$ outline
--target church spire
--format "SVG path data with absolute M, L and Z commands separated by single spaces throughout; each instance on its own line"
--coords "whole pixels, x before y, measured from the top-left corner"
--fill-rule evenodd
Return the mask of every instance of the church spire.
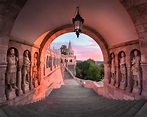
M 72 49 L 71 41 L 69 41 L 68 50 L 71 51 Z
M 68 50 L 68 55 L 74 55 L 74 51 L 72 49 L 71 41 L 69 41 Z

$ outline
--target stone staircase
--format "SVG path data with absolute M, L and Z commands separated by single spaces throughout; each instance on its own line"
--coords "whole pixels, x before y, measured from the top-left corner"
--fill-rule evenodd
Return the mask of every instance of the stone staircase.
M 79 85 L 73 83 L 73 79 L 64 85 L 59 89 L 54 89 L 49 96 L 44 99 L 37 102 L 32 103 L 21 106 L 4 106 L 0 108 L 0 117 L 147 117 L 147 102 L 144 100 L 137 101 L 137 100 L 132 101 L 128 101 L 122 100 L 123 101 L 118 100 L 114 100 L 105 98 L 96 94 L 92 89 L 87 89 Z M 69 78 L 64 79 L 69 81 Z M 68 85 L 70 84 L 71 81 L 72 85 Z M 66 71 L 66 76 L 68 76 Z

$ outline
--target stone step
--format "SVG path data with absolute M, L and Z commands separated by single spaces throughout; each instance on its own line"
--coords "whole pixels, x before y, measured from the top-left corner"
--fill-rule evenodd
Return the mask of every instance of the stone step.
M 75 106 L 71 105 L 64 105 L 64 104 L 62 105 L 58 105 L 48 106 L 47 109 L 54 111 L 60 110 L 61 108 L 67 111 L 71 111 L 70 110 L 75 112 L 76 110 L 76 113 L 78 109 L 78 112 L 83 110 L 87 111 L 91 110 L 89 111 L 94 110 L 98 110 L 98 109 L 103 107 L 107 107 L 110 103 L 104 104 L 106 105 L 101 104 L 101 105 L 98 103 L 94 103 L 96 104 L 82 105 L 73 105 Z M 93 107 L 97 107 L 98 108 L 93 108 Z M 111 103 L 112 105 L 115 103 Z M 98 106 L 99 105 L 101 106 Z
M 9 114 L 8 117 L 50 117 L 48 116 L 47 116 L 38 112 L 33 111 L 29 109 L 25 108 L 22 106 L 15 106 L 13 107 L 9 107 L 9 110 L 6 109 L 7 113 Z
M 8 117 L 20 117 L 20 114 L 13 110 L 11 106 L 8 106 L 0 108 L 6 113 Z
M 145 103 L 145 100 L 141 100 L 137 102 L 133 107 L 128 110 L 129 111 L 125 113 L 121 116 L 124 117 L 133 117 L 142 107 Z
M 100 115 L 107 116 L 112 114 L 113 113 L 114 113 L 120 109 L 122 107 L 124 107 L 130 103 L 128 101 L 124 102 L 126 101 L 118 101 L 118 103 L 106 106 L 106 107 L 99 109 L 95 112 L 92 114 L 97 115 L 95 114 Z
M 81 111 L 82 110 L 86 110 L 87 111 L 91 108 L 89 107 L 94 107 L 98 104 L 99 105 L 103 105 L 98 107 L 100 108 L 106 106 L 110 105 L 109 104 L 113 105 L 115 102 L 111 101 L 110 103 L 108 100 L 107 104 L 104 105 L 103 103 L 105 102 L 101 101 L 100 102 L 102 103 L 94 103 L 94 102 L 90 104 L 85 104 L 81 105 L 80 103 L 80 105 L 76 104 L 75 105 L 71 104 L 63 104 L 65 103 L 58 105 L 60 104 L 52 104 L 54 105 L 50 104 L 49 106 L 49 104 L 45 104 L 45 103 L 42 105 L 35 103 L 37 104 L 31 105 L 32 104 L 25 106 L 25 107 L 30 109 L 34 111 L 38 111 L 43 108 L 44 108 L 45 110 L 44 105 L 48 105 L 47 109 L 54 111 L 60 110 L 61 108 L 65 108 L 63 109 L 68 111 L 71 110 L 75 112 L 77 109 Z M 97 106 L 96 111 L 98 108 Z M 117 103 L 119 103 L 118 101 Z M 82 107 L 84 108 L 81 108 Z
M 91 89 L 86 89 L 88 90 L 78 88 L 76 89 L 77 88 L 70 89 L 72 88 L 68 89 L 62 89 L 64 88 L 60 89 L 54 89 L 54 92 L 51 92 L 51 94 L 58 94 L 56 93 L 61 94 L 70 94 L 68 93 L 73 94 L 75 94 L 84 93 L 82 94 L 87 93 L 93 93 L 95 92 Z
M 37 110 L 41 113 L 47 115 L 52 115 L 53 117 L 53 115 L 57 117 L 60 117 L 60 115 L 65 115 L 65 114 L 69 116 L 71 113 L 73 115 L 75 112 L 79 114 L 85 114 L 86 113 L 84 109 L 82 109 L 78 111 L 78 107 L 75 111 L 75 109 L 71 110 L 73 109 L 67 110 L 65 110 L 69 108 L 64 109 L 66 108 L 64 108 L 59 106 L 57 109 L 56 107 L 53 111 L 53 106 L 52 109 L 47 107 L 49 107 L 48 105 L 45 109 L 44 107 L 40 109 L 43 109 L 41 110 Z
M 0 117 L 8 117 L 8 116 L 1 108 L 0 111 Z
M 134 101 L 114 100 L 105 98 L 96 94 L 92 89 L 87 89 L 79 85 L 67 85 L 69 86 L 63 85 L 65 86 L 61 86 L 61 88 L 53 90 L 45 99 L 32 103 L 21 106 L 9 106 L 1 107 L 0 113 L 0 117 L 83 117 L 121 117 L 142 117 L 146 117 L 142 114 L 147 114 L 146 112 L 147 108 L 146 100 Z M 71 77 L 67 75 L 67 77 Z
M 78 106 L 85 105 L 90 105 L 95 104 L 93 105 L 98 104 L 106 104 L 106 105 L 110 103 L 111 105 L 111 103 L 115 103 L 115 101 L 109 101 L 105 99 L 97 99 L 93 98 L 93 99 L 87 101 L 86 99 L 81 100 L 83 99 L 76 100 L 76 99 L 72 101 L 73 100 L 66 100 L 68 101 L 64 100 L 58 99 L 56 103 L 55 101 L 53 104 L 64 105 L 62 104 L 67 105 L 67 104 L 72 106 L 74 106 L 72 107 L 76 106 L 80 105 Z
M 44 106 L 40 105 L 36 104 L 37 105 L 27 105 L 26 107 L 26 105 L 22 108 L 26 108 L 36 112 L 41 108 Z
M 14 106 L 13 107 L 9 107 L 11 110 L 11 112 L 8 111 L 10 115 L 11 113 L 12 117 L 13 117 L 13 113 L 17 113 L 17 116 L 20 117 L 29 117 L 29 114 L 24 112 L 26 111 L 23 109 L 21 108 L 23 107 L 16 106 L 18 107 Z M 10 117 L 10 116 L 9 115 L 9 117 Z M 15 116 L 14 115 L 14 117 L 15 117 Z
M 77 115 L 81 116 L 82 115 L 86 115 L 90 112 L 84 110 L 83 108 L 83 110 L 79 110 L 77 109 L 76 111 L 71 109 L 70 110 L 62 108 L 60 109 L 52 110 L 48 108 L 47 107 L 44 111 L 43 109 L 43 113 L 45 113 L 47 115 L 56 115 L 56 117 L 60 117 L 60 115 L 66 116 L 70 116 L 73 115 L 71 116 L 75 115 L 73 116 Z
M 133 101 L 131 102 L 126 106 L 121 109 L 120 109 L 111 115 L 113 117 L 119 117 L 123 115 L 125 113 L 137 103 L 137 101 Z
M 147 117 L 147 102 L 145 103 L 144 104 L 140 110 L 133 116 L 136 117 Z
M 77 105 L 89 104 L 93 103 L 93 104 L 97 103 L 100 104 L 98 103 L 106 104 L 110 102 L 115 103 L 115 101 L 110 101 L 109 99 L 109 101 L 106 99 L 98 99 L 94 98 L 88 99 L 77 99 L 76 101 L 76 98 L 70 99 L 64 98 L 66 99 L 58 99 L 60 98 L 56 99 L 53 101 L 49 101 L 46 103 L 50 104 L 48 103 L 54 104 L 58 104 L 58 105 L 62 104 L 60 105 L 65 104 L 74 105 L 72 106 Z
M 85 88 L 79 85 L 75 85 L 73 86 L 73 85 L 65 85 L 63 86 L 63 84 L 60 89 L 55 89 L 55 90 L 61 90 L 62 93 L 62 90 L 71 91 L 73 90 L 73 91 L 82 92 L 82 91 L 86 91 L 87 92 L 87 91 L 94 91 L 92 89 L 89 89 L 89 88 Z M 69 86 L 69 87 L 68 86 Z M 77 87 L 76 87 L 77 86 Z M 67 87 L 68 87 L 68 88 Z M 64 92 L 65 93 L 65 92 Z
M 76 112 L 82 114 L 82 111 L 84 116 L 85 112 L 88 113 L 93 113 L 93 111 L 97 111 L 98 108 L 99 107 L 99 108 L 106 107 L 110 105 L 114 105 L 114 103 L 118 103 L 120 102 L 116 100 L 112 100 L 101 97 L 100 98 L 95 98 L 98 97 L 99 96 L 95 95 L 96 97 L 90 96 L 92 97 L 89 97 L 84 100 L 83 99 L 82 97 L 80 101 L 79 100 L 78 98 L 78 100 L 75 98 L 77 101 L 73 102 L 73 99 L 67 102 L 67 99 L 57 97 L 62 100 L 56 100 L 60 102 L 61 103 L 54 103 L 52 106 L 52 103 L 49 103 L 47 104 L 46 101 L 51 99 L 52 95 L 51 95 L 50 95 L 47 99 L 40 101 L 45 103 L 42 103 L 38 102 L 31 104 L 29 104 L 25 107 L 28 108 L 34 111 L 38 111 L 42 113 L 46 112 L 50 112 L 49 114 L 57 115 L 57 113 L 59 113 L 65 115 L 65 112 L 69 117 L 69 115 L 74 113 Z M 90 107 L 94 107 L 98 105 L 102 105 L 98 107 L 93 109 L 93 108 Z M 47 105 L 48 105 L 45 109 L 43 105 Z M 79 102 L 82 101 L 84 101 L 83 105 L 82 103 Z M 44 109 L 40 109 L 41 106 Z M 95 100 L 97 99 L 97 101 Z M 82 107 L 84 108 L 81 108 Z

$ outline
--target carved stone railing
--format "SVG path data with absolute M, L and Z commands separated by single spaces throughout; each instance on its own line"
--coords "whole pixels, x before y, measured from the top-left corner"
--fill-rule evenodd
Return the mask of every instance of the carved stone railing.
M 105 94 L 104 89 L 104 87 L 103 89 L 104 85 L 103 80 L 98 82 L 90 80 L 84 80 L 74 76 L 70 70 L 66 67 L 65 68 L 69 74 L 70 74 L 72 78 L 76 80 L 80 85 L 86 88 L 90 88 L 94 90 L 98 95 L 101 95 L 108 98 Z
M 86 88 L 90 88 L 94 90 L 97 94 L 103 96 L 107 98 L 121 100 L 134 100 L 147 99 L 147 97 L 134 93 L 131 93 L 130 90 L 126 90 L 128 89 L 124 90 L 119 88 L 117 84 L 117 86 L 113 85 L 110 83 L 104 80 L 103 80 L 99 82 L 97 82 L 89 80 L 85 80 L 75 77 L 72 73 L 68 68 L 65 68 L 69 74 L 70 74 L 72 78 L 79 82 L 79 84 Z M 142 92 L 145 93 L 147 92 Z
M 18 95 L 13 98 L 8 99 L 6 101 L 5 92 L 3 96 L 4 97 L 3 101 L 0 102 L 0 106 L 5 105 L 21 105 L 29 103 L 39 101 L 37 100 L 43 99 L 50 94 L 53 89 L 56 88 L 60 88 L 60 87 L 63 83 L 63 73 L 60 72 L 64 72 L 63 71 L 63 70 L 62 66 L 58 66 L 58 67 L 45 76 L 43 79 L 46 84 L 46 85 L 43 83 L 36 87 L 31 89 L 28 91 L 24 93 L 21 89 L 21 84 L 16 85 L 20 88 L 20 90 L 16 90 L 16 95 Z M 57 79 L 57 82 L 54 82 L 54 79 L 56 79 L 55 74 L 58 75 L 62 75 L 58 77 L 62 77 L 59 79 Z M 21 66 L 20 69 L 18 71 L 18 77 L 21 77 Z M 3 68 L 4 66 L 3 64 L 3 67 L 1 66 L 0 65 L 0 69 Z M 60 73 L 61 73 L 62 74 L 58 74 Z M 56 73 L 57 71 L 58 73 Z M 21 82 L 20 80 L 19 82 Z M 20 79 L 21 81 L 21 78 Z

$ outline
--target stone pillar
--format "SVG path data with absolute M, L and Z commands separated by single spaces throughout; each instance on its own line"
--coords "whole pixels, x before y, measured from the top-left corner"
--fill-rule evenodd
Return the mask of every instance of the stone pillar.
M 5 88 L 5 76 L 7 63 L 0 63 L 0 75 L 1 73 L 0 78 L 1 82 L 0 83 L 0 103 L 4 102 L 5 100 L 6 102 Z M 0 56 L 2 56 L 1 54 Z
M 115 86 L 118 87 L 120 86 L 121 79 L 119 78 L 121 78 L 120 74 L 120 70 L 118 64 L 116 66 L 116 82 Z
M 53 64 L 53 59 L 51 55 L 50 64 L 50 68 L 52 72 Z
M 1 1 L 1 6 L 0 13 L 1 11 L 0 20 L 0 103 L 4 102 L 5 100 L 6 102 L 5 87 L 5 75 L 7 66 L 7 62 L 6 62 L 8 46 L 9 37 L 5 35 L 9 35 L 9 30 L 10 32 L 8 25 L 6 25 L 11 23 L 8 23 L 9 21 L 7 17 L 7 15 L 9 11 L 7 5 L 8 5 L 7 1 Z
M 46 67 L 45 63 L 46 61 L 46 57 L 44 57 L 44 61 L 40 63 L 43 65 L 41 65 L 43 69 L 43 73 L 42 71 L 44 77 L 46 74 Z
M 141 51 L 141 61 L 142 75 L 142 88 L 140 94 L 146 97 L 147 97 L 147 77 L 146 79 L 147 75 L 147 52 L 146 54 L 147 46 L 147 36 L 146 32 L 147 32 L 146 24 L 144 24 L 145 22 L 137 26 L 137 30 L 139 35 L 140 51 Z
M 147 97 L 147 52 L 146 54 L 147 46 L 147 36 L 146 32 L 147 32 L 146 24 L 142 24 L 144 23 L 141 24 L 138 26 L 137 27 L 140 39 L 139 38 L 140 44 L 141 57 L 141 61 L 142 75 L 142 88 L 143 88 L 141 93 L 142 93 L 143 96 Z M 147 21 L 146 22 L 147 24 Z
M 116 73 L 115 78 L 116 82 L 115 86 L 118 87 L 119 87 L 120 83 L 120 75 L 119 70 L 120 72 L 119 68 L 118 63 L 119 65 L 118 60 L 118 54 L 116 54 L 115 57 L 115 61 L 116 69 Z
M 27 93 L 29 90 L 29 84 L 23 83 L 22 85 L 22 89 L 24 93 Z
M 142 71 L 142 83 L 143 87 L 142 94 L 143 96 L 147 97 L 147 63 L 141 63 Z
M 110 83 L 111 79 L 110 78 L 110 66 L 109 62 L 104 62 L 104 73 L 105 77 L 104 75 L 104 80 L 106 83 Z
M 7 57 L 8 43 L 8 37 L 0 36 L 0 103 L 4 102 L 5 100 L 6 102 L 5 88 L 5 75 L 7 66 L 7 62 L 5 61 L 7 61 Z
M 56 67 L 56 57 L 54 55 L 54 58 L 53 63 L 55 69 Z
M 37 76 L 38 74 L 37 81 L 39 82 L 35 83 L 39 85 L 41 84 L 41 67 L 38 67 L 37 72 Z
M 19 66 L 18 71 L 18 80 L 17 87 L 19 88 L 16 92 L 18 96 L 22 95 L 23 94 L 22 89 L 22 73 L 21 72 L 22 66 Z
M 34 87 L 33 86 L 33 80 L 31 74 L 30 76 L 29 87 L 31 91 Z
M 38 68 L 38 79 L 40 83 L 41 84 L 42 84 L 44 76 L 43 71 L 44 73 L 44 62 L 41 62 L 40 60 L 40 66 Z
M 126 84 L 127 88 L 127 91 L 130 92 L 132 91 L 133 87 L 132 75 L 131 70 L 130 60 L 130 56 L 128 56 L 127 55 L 126 60 L 127 74 L 127 86 Z
M 56 57 L 56 67 L 58 67 L 58 57 Z
M 124 6 L 125 6 L 135 25 L 137 33 L 138 33 L 138 37 L 140 45 L 139 49 L 141 53 L 141 59 L 144 58 L 144 62 L 141 65 L 143 71 L 142 74 L 143 81 L 142 79 L 143 87 L 144 88 L 145 88 L 147 84 L 146 85 L 147 79 L 143 79 L 147 76 L 145 72 L 146 71 L 147 71 L 146 65 L 147 61 L 147 51 L 146 53 L 147 47 L 147 19 L 146 15 L 147 17 L 147 11 L 146 13 L 147 8 L 147 4 L 146 4 L 147 2 L 146 1 L 142 2 L 141 0 L 136 0 L 136 1 L 131 3 L 130 5 L 129 0 L 128 1 L 126 0 L 128 2 L 124 2 Z M 131 69 L 129 65 L 128 68 L 128 79 L 132 80 L 130 70 Z M 131 82 L 130 80 L 130 84 L 131 86 Z M 129 85 L 129 82 L 128 83 Z M 147 97 L 147 94 L 146 95 Z

